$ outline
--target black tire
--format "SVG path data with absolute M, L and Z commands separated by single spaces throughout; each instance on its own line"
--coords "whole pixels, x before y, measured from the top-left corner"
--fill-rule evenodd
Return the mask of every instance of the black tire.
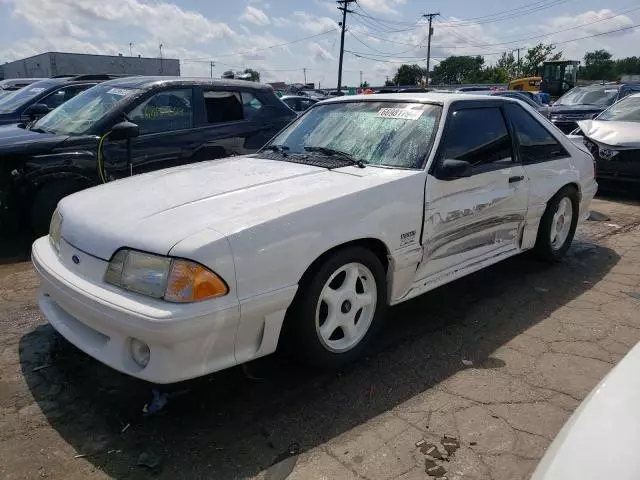
M 287 314 L 284 336 L 286 348 L 307 363 L 321 369 L 338 369 L 363 356 L 368 349 L 383 323 L 387 308 L 386 275 L 383 265 L 377 256 L 365 247 L 353 246 L 335 252 L 303 278 L 295 299 Z M 370 326 L 360 341 L 349 350 L 338 353 L 330 351 L 322 342 L 316 328 L 316 310 L 322 289 L 335 271 L 351 263 L 360 263 L 369 269 L 373 276 L 377 292 L 375 309 Z
M 579 194 L 575 187 L 571 186 L 565 186 L 549 201 L 546 209 L 542 217 L 538 230 L 534 252 L 537 257 L 542 260 L 556 262 L 561 260 L 568 250 L 574 237 L 578 221 L 579 211 Z M 572 217 L 569 231 L 564 243 L 560 246 L 552 244 L 551 233 L 554 216 L 561 202 L 565 198 L 569 199 L 572 209 Z
M 60 180 L 47 183 L 39 189 L 36 195 L 30 211 L 30 226 L 33 234 L 38 237 L 48 235 L 51 218 L 56 208 L 59 201 L 66 196 L 81 190 L 85 187 L 77 181 L 67 180 Z

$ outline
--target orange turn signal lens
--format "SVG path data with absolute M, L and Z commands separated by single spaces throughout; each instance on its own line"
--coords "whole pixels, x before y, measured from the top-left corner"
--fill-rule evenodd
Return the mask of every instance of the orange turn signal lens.
M 201 265 L 194 262 L 183 260 L 173 260 L 167 283 L 164 299 L 171 302 L 194 302 L 213 298 L 226 295 L 228 292 L 228 288 L 224 281 L 214 273 Z

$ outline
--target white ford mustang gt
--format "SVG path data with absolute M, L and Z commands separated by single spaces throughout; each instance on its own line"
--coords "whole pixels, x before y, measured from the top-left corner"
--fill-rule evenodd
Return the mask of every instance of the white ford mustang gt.
M 507 98 L 426 93 L 343 97 L 315 104 L 256 154 L 188 165 L 137 176 L 73 194 L 60 202 L 48 235 L 33 243 L 32 259 L 41 280 L 40 308 L 53 327 L 81 350 L 121 372 L 158 383 L 170 383 L 207 374 L 274 352 L 279 343 L 286 342 L 313 364 L 335 368 L 363 354 L 382 322 L 387 308 L 487 266 L 532 248 L 543 259 L 561 259 L 571 244 L 578 220 L 585 217 L 596 189 L 592 156 L 525 104 Z

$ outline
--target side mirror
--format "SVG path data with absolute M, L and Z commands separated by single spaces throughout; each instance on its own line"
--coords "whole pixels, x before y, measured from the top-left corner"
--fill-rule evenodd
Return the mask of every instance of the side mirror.
M 109 136 L 110 140 L 128 140 L 139 136 L 139 126 L 136 124 L 128 121 L 124 121 L 114 125 Z
M 472 173 L 471 163 L 463 160 L 445 159 L 441 165 L 437 170 L 437 178 L 444 180 L 452 180 L 460 178 L 470 177 Z
M 45 115 L 52 110 L 45 104 L 37 103 L 28 107 L 22 112 L 22 116 L 26 119 L 31 121 Z

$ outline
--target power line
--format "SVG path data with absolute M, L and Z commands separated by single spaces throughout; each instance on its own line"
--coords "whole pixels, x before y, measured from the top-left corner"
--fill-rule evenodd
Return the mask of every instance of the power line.
M 555 6 L 565 3 L 572 0 L 539 0 L 535 2 L 525 5 L 478 17 L 474 17 L 453 22 L 451 26 L 478 25 L 503 21 L 531 14 Z M 355 13 L 363 17 L 382 25 L 393 22 L 388 20 L 366 14 Z M 406 24 L 412 27 L 396 30 L 397 32 L 413 30 L 421 25 L 418 21 L 415 24 Z M 382 30 L 382 33 L 394 33 L 387 24 L 387 31 Z
M 568 31 L 577 29 L 594 24 L 610 20 L 631 12 L 640 9 L 640 5 L 625 10 L 611 16 L 560 30 L 527 37 L 523 37 L 515 40 L 502 42 L 483 44 L 468 43 L 462 47 L 488 47 L 513 44 L 541 38 L 545 38 Z M 424 45 L 397 41 L 378 36 L 368 33 L 363 33 L 364 36 L 374 38 L 392 44 L 421 48 Z M 460 48 L 460 45 L 441 45 L 435 44 L 434 47 L 441 48 Z M 470 41 L 467 37 L 464 37 L 457 32 L 451 31 L 451 33 L 459 38 Z M 451 27 L 439 19 L 435 21 L 444 28 Z
M 404 64 L 408 62 L 404 61 L 396 61 L 377 58 L 372 57 L 358 52 L 354 52 L 349 50 L 345 50 L 345 53 L 349 53 L 353 55 L 358 58 L 361 58 L 375 61 L 383 63 Z M 425 60 L 425 58 L 424 57 L 419 60 Z
M 521 12 L 500 16 L 498 16 L 484 20 L 474 21 L 463 20 L 459 21 L 451 22 L 451 27 L 465 26 L 470 25 L 481 25 L 491 23 L 495 23 L 532 14 L 570 1 L 571 0 L 554 0 L 548 3 L 532 7 L 532 8 L 519 11 Z
M 350 31 L 349 32 L 350 36 L 364 46 L 382 55 L 386 55 L 390 56 L 401 55 L 409 52 L 414 49 L 413 48 L 400 52 L 393 52 L 395 53 L 381 51 L 369 45 L 361 40 L 354 32 Z
M 362 13 L 358 14 L 364 17 L 369 18 L 379 23 L 388 24 L 394 24 L 398 25 L 411 26 L 416 25 L 419 21 L 415 22 L 399 21 L 384 19 L 377 17 L 373 16 L 367 11 L 364 8 L 360 3 L 356 3 L 358 8 Z
M 554 46 L 566 44 L 578 41 L 610 34 L 633 29 L 640 27 L 640 24 L 636 24 L 629 26 L 623 27 L 599 33 L 553 43 Z M 497 55 L 502 55 L 505 51 L 487 52 L 468 54 L 457 54 L 457 56 L 484 56 L 482 57 Z M 384 61 L 371 55 L 363 54 L 360 52 L 355 52 L 349 51 L 349 53 L 365 58 L 378 61 Z M 447 57 L 432 57 L 435 58 L 449 58 Z M 403 57 L 406 58 L 419 58 L 417 57 Z M 402 62 L 389 62 L 392 63 L 404 63 Z M 514 48 L 513 51 L 518 50 Z
M 510 12 L 519 12 L 523 10 L 521 9 L 534 7 L 541 4 L 544 4 L 551 1 L 552 2 L 556 0 L 540 0 L 535 2 L 523 5 L 491 14 L 484 15 L 461 20 L 461 22 L 471 22 L 475 21 L 494 17 L 501 16 Z
M 475 44 L 471 43 L 465 46 L 474 47 L 488 47 L 518 43 L 530 40 L 549 37 L 561 33 L 577 29 L 597 23 L 610 20 L 617 17 L 621 16 L 626 13 L 640 9 L 640 5 L 603 19 L 596 20 L 582 24 L 556 31 L 532 36 L 510 41 L 493 43 L 491 44 Z M 437 46 L 441 48 L 457 48 L 457 46 Z M 443 29 L 448 26 L 443 25 Z

